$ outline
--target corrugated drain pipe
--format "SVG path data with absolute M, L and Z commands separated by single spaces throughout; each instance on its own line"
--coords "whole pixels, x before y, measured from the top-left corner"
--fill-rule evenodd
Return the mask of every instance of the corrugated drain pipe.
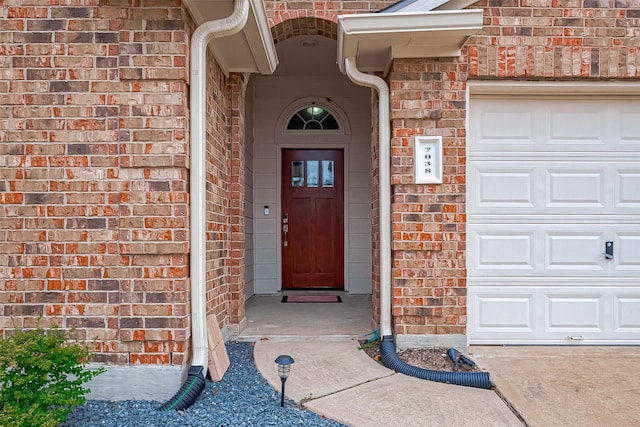
M 374 89 L 378 94 L 379 103 L 378 107 L 379 161 L 380 257 L 380 330 L 382 337 L 380 348 L 381 356 L 385 366 L 398 372 L 412 376 L 433 381 L 482 388 L 492 388 L 488 372 L 455 372 L 427 370 L 406 364 L 397 356 L 391 325 L 391 192 L 390 169 L 390 135 L 389 90 L 387 84 L 382 78 L 359 71 L 356 66 L 355 58 L 348 56 L 345 60 L 345 69 L 350 80 L 356 84 Z
M 190 109 L 191 115 L 190 132 L 191 138 L 190 163 L 191 167 L 190 172 L 190 256 L 192 359 L 187 379 L 174 396 L 159 408 L 164 411 L 173 409 L 182 410 L 192 406 L 204 389 L 208 363 L 208 349 L 206 329 L 206 55 L 209 42 L 215 38 L 230 36 L 242 30 L 248 20 L 249 12 L 249 0 L 234 0 L 234 10 L 228 18 L 204 22 L 195 30 L 191 38 L 190 87 Z

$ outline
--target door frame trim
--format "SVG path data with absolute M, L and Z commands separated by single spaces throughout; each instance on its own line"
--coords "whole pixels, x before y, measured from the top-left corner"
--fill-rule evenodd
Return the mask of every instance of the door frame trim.
M 343 271 L 344 291 L 349 292 L 349 283 L 348 279 L 349 275 L 348 253 L 349 235 L 348 213 L 349 179 L 348 173 L 349 155 L 349 144 L 346 142 L 306 143 L 281 141 L 283 142 L 276 142 L 277 152 L 276 196 L 277 202 L 276 208 L 277 228 L 278 231 L 276 239 L 277 249 L 276 253 L 277 273 L 277 292 L 282 291 L 282 224 L 280 220 L 282 213 L 282 153 L 283 149 L 294 149 L 343 150 L 343 259 Z

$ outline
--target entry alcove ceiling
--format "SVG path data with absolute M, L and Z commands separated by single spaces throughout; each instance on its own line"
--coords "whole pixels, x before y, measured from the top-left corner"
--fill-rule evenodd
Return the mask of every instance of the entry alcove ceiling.
M 278 59 L 269 28 L 262 0 L 249 0 L 249 15 L 246 25 L 238 34 L 217 38 L 211 41 L 209 45 L 218 63 L 226 74 L 230 72 L 248 72 L 268 75 L 273 73 L 278 63 Z M 234 11 L 234 0 L 183 0 L 193 17 L 197 25 L 210 21 L 228 18 Z

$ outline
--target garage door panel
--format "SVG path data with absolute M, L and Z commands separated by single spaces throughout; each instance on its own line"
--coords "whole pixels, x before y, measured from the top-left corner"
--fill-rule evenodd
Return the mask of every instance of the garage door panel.
M 633 344 L 637 341 L 640 330 L 640 290 L 634 287 L 614 286 L 605 282 L 593 282 L 586 286 L 584 282 L 577 282 L 571 287 L 566 280 L 555 283 L 543 282 L 535 282 L 534 286 L 520 282 L 511 282 L 507 287 L 496 287 L 479 283 L 469 288 L 469 344 Z
M 534 191 L 535 171 L 532 167 L 528 169 L 487 169 L 475 170 L 476 173 L 479 190 L 477 204 L 479 206 L 534 208 L 535 204 L 533 197 Z
M 566 333 L 589 332 L 602 333 L 602 324 L 603 296 L 590 294 L 584 295 L 580 295 L 575 290 L 568 294 L 559 294 L 555 293 L 546 295 L 546 332 L 561 332 Z
M 548 208 L 559 207 L 577 207 L 604 208 L 606 204 L 604 197 L 605 179 L 604 169 L 598 168 L 578 170 L 568 167 L 564 169 L 555 169 L 547 170 L 546 188 L 546 203 Z
M 622 111 L 620 119 L 620 141 L 621 145 L 629 145 L 632 147 L 635 145 L 640 145 L 640 112 L 638 112 L 636 106 L 635 111 Z
M 485 110 L 473 118 L 479 132 L 478 139 L 478 146 L 511 146 L 516 145 L 520 147 L 532 147 L 536 144 L 536 140 L 540 140 L 543 135 L 538 131 L 536 136 L 536 127 L 533 125 L 540 120 L 535 120 L 534 113 L 525 107 L 515 105 L 513 109 L 506 111 L 501 108 L 493 108 Z
M 626 295 L 622 295 L 616 296 L 614 309 L 616 325 L 615 331 L 617 332 L 640 333 L 640 296 L 636 295 Z
M 488 268 L 492 269 L 501 268 L 509 268 L 513 269 L 531 271 L 535 269 L 533 253 L 534 245 L 534 233 L 516 234 L 502 234 L 492 233 L 490 234 L 478 234 L 477 243 L 477 252 L 480 256 L 477 265 L 478 268 Z
M 473 312 L 477 317 L 475 324 L 477 325 L 477 330 L 483 332 L 503 332 L 532 333 L 534 321 L 532 310 L 535 305 L 531 302 L 535 293 L 529 292 L 524 292 L 518 295 L 513 295 L 502 292 L 488 292 L 476 296 L 473 301 L 475 305 Z
M 549 113 L 549 134 L 548 145 L 570 144 L 605 145 L 605 140 L 604 125 L 605 121 L 604 114 L 598 110 L 596 106 L 590 107 L 584 107 L 586 111 L 578 112 L 574 110 L 569 113 L 562 111 L 562 106 L 551 106 Z
M 614 251 L 615 269 L 622 271 L 631 271 L 640 272 L 640 231 L 619 231 L 616 235 L 616 239 L 614 242 Z
M 536 260 L 541 258 L 535 254 L 536 244 L 535 229 L 526 226 L 517 231 L 508 230 L 507 227 L 490 225 L 484 226 L 469 225 L 468 236 L 470 250 L 467 260 L 467 267 L 472 275 L 493 275 L 497 272 L 509 271 L 512 275 L 534 275 L 539 268 Z
M 631 156 L 625 161 L 579 161 L 569 158 L 561 161 L 539 160 L 522 160 L 517 162 L 511 159 L 498 161 L 478 160 L 469 164 L 469 188 L 475 190 L 468 195 L 468 210 L 469 214 L 498 215 L 505 215 L 505 208 L 511 208 L 510 213 L 521 215 L 584 215 L 637 214 L 640 209 L 640 156 Z M 515 162 L 519 167 L 512 167 Z
M 559 270 L 569 270 L 574 274 L 576 272 L 592 274 L 604 271 L 605 263 L 606 259 L 602 255 L 605 240 L 602 232 L 596 232 L 577 229 L 572 232 L 555 232 L 545 233 L 545 270 L 554 274 Z
M 616 197 L 615 202 L 617 208 L 623 208 L 627 207 L 636 209 L 640 207 L 640 169 L 632 170 L 625 168 L 624 169 L 616 171 Z
M 470 277 L 511 276 L 541 277 L 552 276 L 573 276 L 586 277 L 607 275 L 612 261 L 603 257 L 606 241 L 613 241 L 614 232 L 611 226 L 604 224 L 542 224 L 522 223 L 517 225 L 499 224 L 468 224 L 467 234 L 469 251 L 467 257 L 467 266 Z M 626 236 L 625 243 L 614 244 L 616 253 L 614 259 L 620 257 L 627 261 L 626 268 L 636 269 L 638 265 L 635 251 L 640 242 L 635 234 Z M 625 259 L 622 255 L 622 251 L 630 251 Z M 619 226 L 623 229 L 635 226 Z
M 615 305 L 616 332 L 631 332 L 640 333 L 640 295 L 623 295 L 616 296 Z
M 634 277 L 640 274 L 640 225 L 634 224 L 518 224 L 517 226 L 500 224 L 468 224 L 469 253 L 466 259 L 470 277 L 487 277 L 504 275 L 533 277 L 560 276 L 592 277 L 616 275 L 623 277 Z M 613 242 L 613 259 L 607 259 L 604 255 L 606 242 Z
M 579 152 L 607 152 L 640 151 L 640 117 L 636 99 L 564 99 L 529 99 L 522 97 L 509 99 L 473 99 L 469 117 L 469 136 L 473 143 L 470 147 L 471 152 L 546 152 L 573 151 L 579 147 Z

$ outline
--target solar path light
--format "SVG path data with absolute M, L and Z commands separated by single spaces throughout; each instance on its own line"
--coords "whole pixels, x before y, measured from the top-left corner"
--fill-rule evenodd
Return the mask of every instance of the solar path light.
M 279 355 L 274 362 L 278 364 L 278 373 L 281 379 L 282 386 L 281 393 L 281 407 L 284 407 L 285 383 L 289 375 L 290 371 L 290 365 L 294 363 L 294 361 L 292 357 L 288 355 Z

